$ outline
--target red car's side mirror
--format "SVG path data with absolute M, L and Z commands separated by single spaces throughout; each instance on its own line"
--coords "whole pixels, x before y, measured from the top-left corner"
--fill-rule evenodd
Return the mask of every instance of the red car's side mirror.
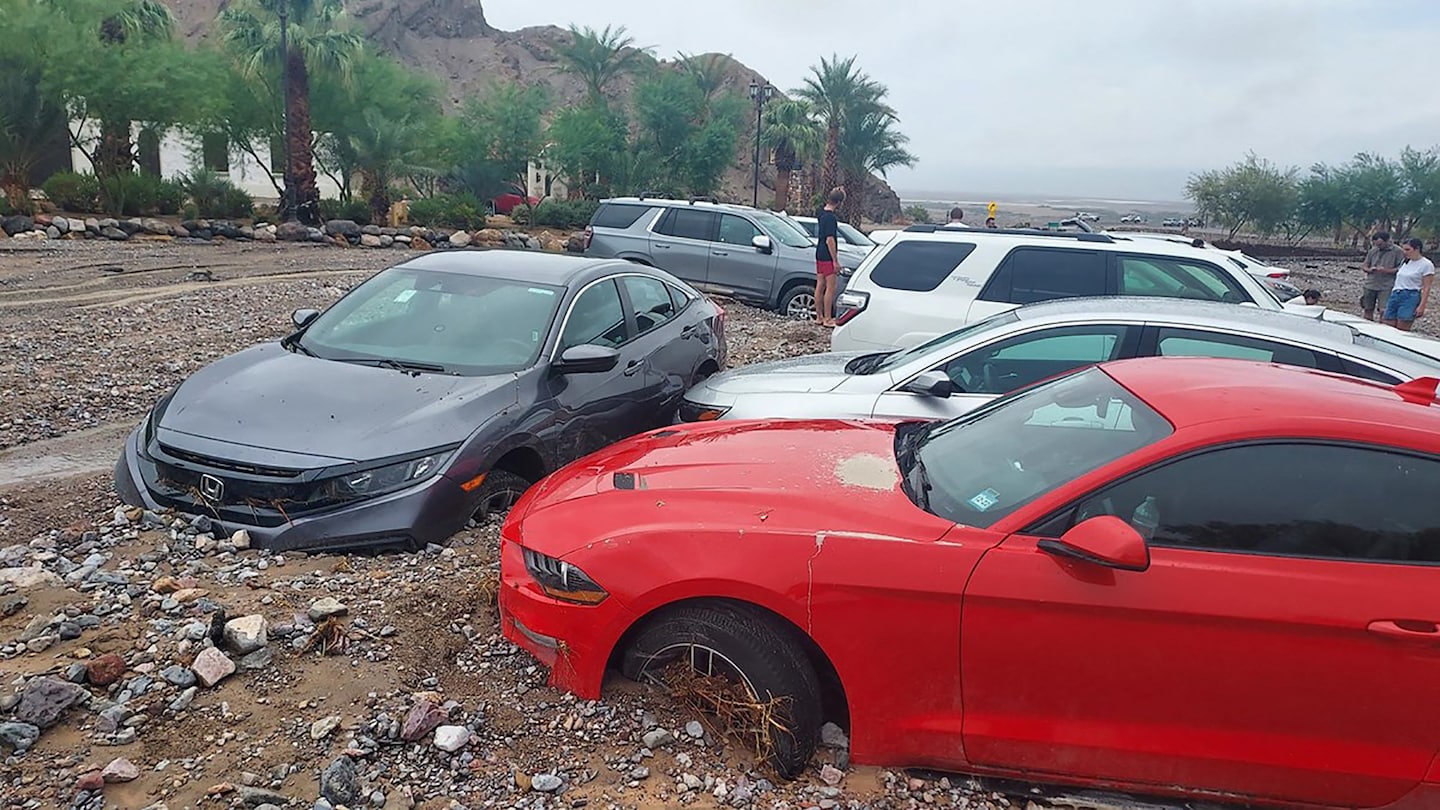
M 1040 549 L 1051 554 L 1105 567 L 1138 572 L 1147 570 L 1150 563 L 1149 549 L 1145 539 L 1126 522 L 1118 517 L 1105 515 L 1088 519 L 1074 526 L 1057 539 L 1041 539 L 1037 545 Z

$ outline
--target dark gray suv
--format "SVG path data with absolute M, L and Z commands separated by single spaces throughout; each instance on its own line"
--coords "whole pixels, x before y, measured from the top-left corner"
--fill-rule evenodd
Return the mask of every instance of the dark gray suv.
M 815 242 L 803 229 L 785 217 L 751 207 L 703 201 L 656 199 L 642 196 L 604 199 L 585 232 L 585 254 L 599 258 L 619 258 L 663 269 L 702 289 L 799 318 L 814 318 Z M 842 265 L 859 261 L 854 257 L 842 256 Z M 843 276 L 837 284 L 843 290 Z

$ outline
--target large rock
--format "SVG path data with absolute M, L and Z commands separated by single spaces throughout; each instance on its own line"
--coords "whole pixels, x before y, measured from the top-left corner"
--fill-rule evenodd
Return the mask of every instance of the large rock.
M 126 666 L 124 659 L 115 653 L 108 653 L 95 659 L 88 664 L 87 675 L 89 682 L 98 686 L 107 686 L 119 680 L 125 674 Z
M 63 581 L 59 576 L 40 567 L 8 567 L 0 569 L 0 584 L 9 584 L 20 590 L 41 587 L 63 587 Z
M 66 217 L 60 216 L 56 216 L 51 220 L 51 225 L 57 229 L 62 234 L 70 232 L 70 222 Z
M 147 218 L 140 221 L 144 232 L 155 235 L 169 236 L 174 235 L 173 227 L 161 220 L 152 218 Z
M 86 691 L 77 685 L 50 677 L 40 677 L 27 683 L 14 710 L 14 719 L 18 722 L 45 729 L 55 725 L 64 713 L 87 696 Z
M 404 741 L 413 742 L 422 738 L 442 723 L 446 718 L 446 714 L 441 707 L 434 702 L 427 699 L 421 699 L 413 705 L 403 720 L 400 737 Z
M 448 241 L 451 246 L 459 248 L 463 248 L 469 246 L 472 242 L 471 235 L 467 232 L 462 230 L 456 231 L 449 237 Z
M 378 248 L 382 247 L 382 237 L 378 235 L 364 234 L 360 236 L 360 246 L 370 248 Z
M 124 241 L 130 239 L 130 234 L 123 230 L 117 227 L 103 227 L 100 232 L 101 236 L 114 241 Z
M 320 795 L 333 805 L 355 806 L 360 800 L 361 794 L 358 771 L 353 760 L 347 756 L 340 756 L 329 765 L 322 773 L 320 783 Z
M 236 671 L 236 665 L 231 659 L 218 649 L 213 647 L 206 647 L 196 658 L 191 667 L 194 671 L 201 685 L 208 687 L 213 686 L 232 674 Z
M 348 237 L 357 237 L 361 235 L 362 229 L 360 225 L 352 220 L 338 219 L 326 221 L 324 228 L 325 234 L 333 236 L 338 235 Z
M 34 226 L 34 220 L 28 216 L 20 215 L 13 215 L 0 218 L 0 229 L 3 229 L 8 235 L 12 236 L 32 230 Z
M 112 760 L 102 771 L 102 780 L 107 783 L 128 782 L 140 777 L 140 769 L 128 759 L 122 757 Z
M 333 597 L 326 596 L 316 600 L 309 607 L 307 614 L 311 621 L 318 622 L 333 616 L 345 615 L 348 611 L 348 607 Z
M 129 218 L 119 221 L 117 227 L 128 235 L 134 235 L 145 231 L 145 227 L 141 219 L 135 218 Z
M 275 237 L 280 241 L 307 241 L 310 237 L 310 229 L 297 221 L 286 221 L 277 226 Z
M 441 725 L 435 731 L 434 744 L 436 748 L 449 753 L 454 753 L 467 744 L 471 736 L 469 729 L 464 726 L 456 725 Z
M 0 748 L 9 748 L 19 752 L 23 752 L 33 745 L 39 738 L 42 729 L 33 724 L 17 722 L 2 722 L 0 726 Z
M 490 245 L 496 245 L 500 243 L 504 240 L 504 234 L 499 230 L 492 228 L 485 228 L 475 233 L 473 238 L 475 242 Z
M 264 616 L 255 614 L 229 620 L 224 627 L 224 640 L 227 647 L 236 654 L 244 655 L 266 646 L 268 642 L 267 634 L 268 624 Z

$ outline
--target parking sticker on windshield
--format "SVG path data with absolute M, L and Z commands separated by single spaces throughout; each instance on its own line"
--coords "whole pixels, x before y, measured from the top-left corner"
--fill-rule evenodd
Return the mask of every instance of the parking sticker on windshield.
M 555 291 L 541 288 L 527 288 L 527 291 L 531 293 L 552 296 L 553 296 Z
M 994 507 L 999 501 L 999 493 L 992 488 L 987 488 L 973 497 L 967 502 L 974 510 L 982 512 Z
M 417 292 L 415 289 L 408 289 L 401 292 L 395 297 L 394 302 L 399 303 L 404 303 L 411 299 Z

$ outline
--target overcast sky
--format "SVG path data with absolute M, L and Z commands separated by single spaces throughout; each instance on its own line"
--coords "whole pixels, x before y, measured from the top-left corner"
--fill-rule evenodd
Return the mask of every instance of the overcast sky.
M 857 55 L 860 67 L 886 86 L 918 164 L 890 172 L 891 185 L 904 192 L 1047 194 L 1178 201 L 1185 179 L 1192 171 L 1229 164 L 1251 149 L 1277 163 L 1307 167 L 1315 161 L 1341 161 L 1364 149 L 1394 156 L 1406 143 L 1423 148 L 1440 143 L 1440 100 L 1433 87 L 1440 68 L 1440 2 L 1429 0 L 894 0 L 888 4 L 869 0 L 486 0 L 488 22 L 505 30 L 540 24 L 624 25 L 640 44 L 656 46 L 656 56 L 717 51 L 731 54 L 785 90 L 796 87 L 822 54 Z

